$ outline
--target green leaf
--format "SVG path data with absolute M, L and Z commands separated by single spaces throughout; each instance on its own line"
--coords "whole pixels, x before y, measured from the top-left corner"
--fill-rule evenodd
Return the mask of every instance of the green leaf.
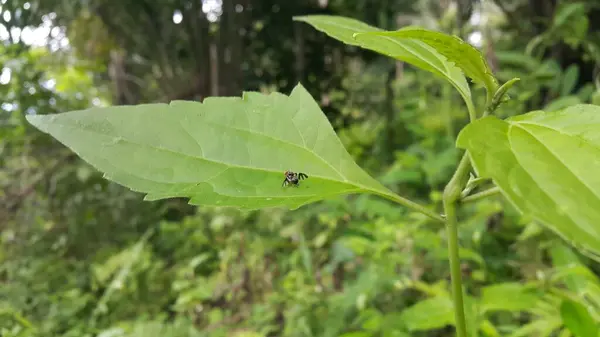
M 559 271 L 554 275 L 554 279 L 561 275 L 568 289 L 578 294 L 582 294 L 585 290 L 587 285 L 591 280 L 582 275 L 570 274 L 565 275 L 560 273 L 560 269 L 565 269 L 571 267 L 579 267 L 583 268 L 592 275 L 594 274 L 586 268 L 581 262 L 575 253 L 568 246 L 561 244 L 554 244 L 550 249 L 550 253 L 553 266 Z
M 597 91 L 593 93 L 591 99 L 591 103 L 595 105 L 600 105 L 600 90 L 597 90 Z
M 570 96 L 563 96 L 556 99 L 552 101 L 544 107 L 544 111 L 549 112 L 555 111 L 562 110 L 571 106 L 577 105 L 582 103 L 580 98 L 576 96 L 572 95 L 568 95 Z
M 54 115 L 36 115 L 27 117 L 30 123 L 59 140 L 100 171 L 108 178 L 133 190 L 145 193 L 147 201 L 180 196 L 190 198 L 190 203 L 199 205 L 230 206 L 247 209 L 275 206 L 299 207 L 305 204 L 340 194 L 366 192 L 377 194 L 405 204 L 412 203 L 395 195 L 361 169 L 346 151 L 319 106 L 302 86 L 298 85 L 289 96 L 277 93 L 266 95 L 254 92 L 245 92 L 242 98 L 208 98 L 203 102 L 176 101 L 169 104 L 150 104 L 91 109 Z M 296 187 L 281 187 L 286 169 L 305 173 L 309 176 Z
M 482 310 L 487 311 L 506 311 L 515 312 L 528 310 L 535 306 L 540 297 L 537 294 L 526 288 L 522 284 L 516 283 L 502 283 L 484 287 L 482 290 Z
M 528 72 L 533 72 L 540 67 L 541 63 L 538 59 L 522 52 L 510 51 L 496 51 L 496 58 L 498 59 L 499 63 L 506 67 L 510 66 L 515 68 L 519 68 L 519 70 L 524 70 Z
M 550 112 L 537 111 L 505 120 L 490 116 L 476 121 L 463 129 L 458 137 L 457 146 L 468 150 L 475 168 L 481 177 L 491 178 L 511 202 L 524 213 L 538 220 L 569 241 L 575 246 L 587 253 L 600 254 L 600 174 L 600 107 L 592 105 L 576 105 L 560 111 Z
M 356 331 L 354 332 L 350 332 L 340 335 L 340 337 L 369 337 L 373 336 L 373 334 L 372 332 L 364 331 Z
M 597 324 L 586 308 L 582 304 L 566 299 L 562 302 L 560 309 L 561 317 L 565 326 L 570 330 L 574 337 L 597 337 L 599 332 Z
M 340 16 L 322 15 L 310 15 L 306 16 L 295 16 L 293 20 L 308 23 L 316 29 L 326 34 L 331 37 L 350 45 L 359 46 L 363 46 L 360 42 L 356 40 L 354 36 L 356 33 L 373 32 L 383 32 L 383 30 L 354 19 Z
M 408 329 L 412 331 L 424 331 L 438 329 L 454 324 L 454 311 L 451 299 L 447 296 L 437 296 L 419 302 L 405 310 L 401 314 L 401 321 L 405 322 Z
M 469 85 L 461 70 L 453 64 L 448 62 L 446 58 L 425 42 L 410 38 L 394 38 L 387 36 L 360 33 L 381 33 L 385 31 L 354 19 L 339 16 L 317 15 L 296 17 L 293 19 L 308 23 L 318 30 L 349 45 L 359 46 L 411 64 L 424 70 L 446 79 L 458 90 L 470 111 L 474 111 Z
M 531 337 L 529 336 L 549 337 L 556 330 L 560 328 L 561 324 L 560 319 L 554 319 L 554 317 L 549 317 L 551 318 L 540 319 L 533 321 L 522 326 L 513 331 L 508 337 Z
M 573 92 L 577 84 L 579 77 L 579 67 L 575 64 L 571 64 L 565 71 L 562 77 L 562 80 L 560 84 L 560 91 L 559 96 L 567 96 Z
M 563 26 L 567 24 L 572 23 L 574 19 L 578 19 L 585 15 L 586 11 L 585 4 L 582 2 L 574 2 L 572 3 L 563 3 L 556 9 L 552 24 L 552 29 L 559 29 Z
M 486 88 L 488 92 L 493 93 L 498 89 L 498 83 L 481 52 L 458 37 L 417 27 L 406 27 L 397 31 L 393 31 L 366 33 L 360 33 L 356 35 L 356 39 L 360 41 L 361 37 L 374 36 L 378 36 L 387 37 L 399 41 L 407 39 L 414 39 L 424 42 L 457 66 L 469 77 Z

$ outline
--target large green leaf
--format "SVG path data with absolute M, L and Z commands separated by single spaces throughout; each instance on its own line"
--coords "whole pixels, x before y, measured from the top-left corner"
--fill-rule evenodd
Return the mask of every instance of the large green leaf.
M 366 192 L 378 194 L 401 203 L 405 202 L 363 171 L 346 151 L 319 106 L 302 86 L 298 85 L 289 96 L 277 93 L 267 95 L 247 91 L 242 98 L 208 98 L 204 102 L 176 101 L 169 104 L 150 104 L 91 109 L 60 114 L 28 116 L 29 122 L 57 139 L 99 170 L 108 178 L 133 190 L 146 193 L 146 200 L 153 200 L 172 197 L 188 197 L 192 204 L 227 206 L 249 209 L 273 206 L 286 206 L 293 208 L 325 198 L 345 193 Z M 287 169 L 308 174 L 308 178 L 300 183 L 299 187 L 282 187 L 283 173 Z
M 462 130 L 457 141 L 458 146 L 468 150 L 475 168 L 482 177 L 491 177 L 505 196 L 520 210 L 548 226 L 578 248 L 596 255 L 600 254 L 600 173 L 600 106 L 588 105 L 576 105 L 563 110 L 552 112 L 537 111 L 505 120 L 501 120 L 492 116 L 475 121 Z
M 457 66 L 469 77 L 473 79 L 476 83 L 482 84 L 492 95 L 498 88 L 498 83 L 481 52 L 458 37 L 445 34 L 417 27 L 406 27 L 396 31 L 362 33 L 356 34 L 356 39 L 363 42 L 363 38 L 368 40 L 372 36 L 380 36 L 389 38 L 404 44 L 406 39 L 414 39 L 424 42 Z
M 354 19 L 339 16 L 317 15 L 295 17 L 295 20 L 305 22 L 332 37 L 350 45 L 354 45 L 380 53 L 411 64 L 422 69 L 430 72 L 449 81 L 459 92 L 465 101 L 470 111 L 474 111 L 469 86 L 465 77 L 461 70 L 449 61 L 434 48 L 425 42 L 411 38 L 395 38 L 388 36 L 361 33 L 383 32 L 383 30 Z

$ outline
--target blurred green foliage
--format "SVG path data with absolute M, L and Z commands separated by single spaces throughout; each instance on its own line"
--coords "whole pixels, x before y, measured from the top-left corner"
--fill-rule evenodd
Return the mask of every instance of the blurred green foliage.
M 505 117 L 540 108 L 551 110 L 581 102 L 600 104 L 600 83 L 597 76 L 600 42 L 600 9 L 593 0 L 564 2 L 544 1 L 392 1 L 380 0 L 287 2 L 282 0 L 224 1 L 218 21 L 207 20 L 198 1 L 110 1 L 78 2 L 13 0 L 2 3 L 0 107 L 0 335 L 13 337 L 54 336 L 167 336 L 342 336 L 346 337 L 395 336 L 452 336 L 453 313 L 450 298 L 445 229 L 421 215 L 406 211 L 378 198 L 364 195 L 328 200 L 290 212 L 277 209 L 249 212 L 188 206 L 184 200 L 144 202 L 141 196 L 108 181 L 54 140 L 36 131 L 24 121 L 27 113 L 48 114 L 108 104 L 128 104 L 183 99 L 201 99 L 212 94 L 235 95 L 242 89 L 288 92 L 300 80 L 319 101 L 340 138 L 359 164 L 392 190 L 440 207 L 442 190 L 459 158 L 453 139 L 468 119 L 460 96 L 434 76 L 377 55 L 338 43 L 290 19 L 295 15 L 326 13 L 351 16 L 389 30 L 411 23 L 464 36 L 478 31 L 484 35 L 482 50 L 501 82 L 520 76 L 521 80 L 509 93 L 513 99 L 500 107 L 498 114 Z M 472 336 L 596 336 L 600 319 L 600 269 L 598 263 L 582 256 L 541 227 L 522 216 L 498 196 L 464 206 L 460 227 L 461 255 L 468 296 L 467 311 Z M 28 28 L 49 23 L 62 29 L 49 28 L 48 46 L 37 47 L 25 42 Z M 172 23 L 176 11 L 184 17 L 180 25 Z M 476 15 L 486 18 L 485 24 L 467 19 Z M 69 48 L 59 46 L 65 36 L 70 40 Z M 486 97 L 476 97 L 475 104 L 482 105 Z

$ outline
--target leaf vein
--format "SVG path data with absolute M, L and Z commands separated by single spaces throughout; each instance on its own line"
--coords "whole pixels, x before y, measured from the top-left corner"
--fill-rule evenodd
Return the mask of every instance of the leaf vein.
M 223 128 L 228 129 L 234 130 L 239 132 L 243 132 L 260 136 L 282 143 L 287 144 L 309 153 L 326 165 L 330 167 L 336 173 L 345 181 L 347 181 L 346 177 L 338 170 L 317 153 L 313 151 L 309 151 L 308 147 L 303 147 L 296 144 L 279 139 L 273 137 L 263 133 L 248 129 L 241 128 L 225 125 L 218 123 L 206 121 L 206 123 Z
M 548 153 L 554 157 L 569 173 L 572 173 L 568 166 L 564 162 L 559 156 L 558 156 L 542 142 L 533 134 L 528 130 L 515 123 L 514 124 L 510 124 L 507 133 L 510 134 L 511 128 L 515 127 L 520 129 L 532 136 L 540 144 L 546 149 Z M 525 166 L 520 163 L 518 157 L 514 154 L 512 141 L 510 135 L 508 138 L 511 147 L 511 151 L 515 157 L 515 159 L 520 165 L 525 172 L 533 178 L 531 174 L 527 170 Z M 543 193 L 547 195 L 549 199 L 553 201 L 558 208 L 559 202 L 553 198 L 553 195 L 544 190 L 543 186 L 538 185 L 538 187 Z M 589 190 L 592 194 L 597 195 L 589 186 L 576 175 L 572 174 L 585 188 Z M 592 228 L 588 226 L 585 226 L 586 233 L 592 233 L 597 235 L 596 231 Z M 574 223 L 578 223 L 571 216 L 569 213 L 565 213 L 568 218 Z M 583 224 L 580 224 L 581 227 Z
M 147 144 L 140 143 L 123 137 L 121 140 L 128 143 L 142 147 L 144 147 L 179 155 L 190 158 L 217 164 L 225 165 L 229 168 L 237 168 L 262 172 L 281 174 L 278 170 L 274 170 L 233 164 L 217 160 L 204 157 L 200 157 L 186 153 L 177 151 L 170 149 Z M 79 129 L 86 132 L 105 136 L 109 136 L 111 135 L 81 126 L 75 126 L 68 124 L 59 123 L 55 121 L 53 125 L 75 129 Z M 364 186 L 361 184 L 357 184 L 347 180 L 336 180 L 329 177 L 311 174 L 312 177 L 330 181 L 346 183 L 349 185 L 355 186 L 361 189 L 375 191 L 371 188 Z M 160 183 L 160 181 L 154 181 Z

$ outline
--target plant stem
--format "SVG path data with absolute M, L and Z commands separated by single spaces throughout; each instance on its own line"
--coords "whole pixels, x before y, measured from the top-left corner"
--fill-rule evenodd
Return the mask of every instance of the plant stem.
M 476 201 L 493 195 L 497 194 L 501 192 L 499 188 L 498 187 L 495 187 L 488 189 L 466 197 L 461 200 L 461 203 L 466 203 Z
M 448 239 L 448 247 L 451 275 L 452 290 L 455 315 L 456 337 L 467 337 L 466 322 L 464 310 L 464 305 L 462 285 L 462 279 L 459 254 L 458 231 L 458 226 L 456 214 L 456 201 L 444 200 L 444 207 L 446 214 L 446 223 Z
M 458 224 L 456 211 L 457 203 L 460 198 L 462 191 L 468 182 L 471 165 L 469 155 L 465 152 L 452 178 L 444 190 L 443 198 L 443 202 L 446 219 L 446 223 L 448 239 L 448 247 L 451 276 L 453 298 L 455 315 L 456 337 L 467 337 L 466 321 L 464 311 L 464 305 L 459 252 L 458 233 Z
M 465 152 L 462 157 L 456 170 L 449 182 L 446 186 L 444 190 L 444 199 L 455 201 L 455 202 L 459 200 L 462 192 L 468 183 L 471 164 L 469 156 L 467 152 Z

